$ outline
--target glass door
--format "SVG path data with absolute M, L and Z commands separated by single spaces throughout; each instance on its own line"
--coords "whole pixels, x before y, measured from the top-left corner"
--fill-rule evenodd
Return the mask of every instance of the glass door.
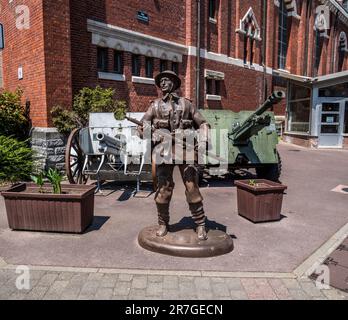
M 347 101 L 337 101 L 333 102 L 323 102 L 320 107 L 319 122 L 318 140 L 319 147 L 328 148 L 341 148 L 343 141 L 343 126 L 345 103 Z

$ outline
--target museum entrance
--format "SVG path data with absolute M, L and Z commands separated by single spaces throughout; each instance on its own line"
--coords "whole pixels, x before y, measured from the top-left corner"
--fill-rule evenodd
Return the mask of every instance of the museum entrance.
M 318 141 L 318 148 L 342 148 L 343 144 L 343 135 L 346 130 L 346 126 L 348 122 L 348 99 L 343 99 L 339 100 L 335 99 L 325 99 L 319 101 Z

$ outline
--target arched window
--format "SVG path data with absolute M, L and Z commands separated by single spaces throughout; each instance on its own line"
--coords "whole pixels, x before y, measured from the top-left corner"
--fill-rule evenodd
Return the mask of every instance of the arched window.
M 258 24 L 254 13 L 251 6 L 245 15 L 240 21 L 240 25 L 236 32 L 242 34 L 244 38 L 244 63 L 246 64 L 249 58 L 250 64 L 253 64 L 254 48 L 254 44 L 255 40 L 259 41 L 261 40 L 260 35 L 260 28 Z
M 254 22 L 250 17 L 247 22 L 245 24 L 245 29 L 246 33 L 244 35 L 244 61 L 245 65 L 247 63 L 248 55 L 248 42 L 249 44 L 249 60 L 251 65 L 253 64 L 253 60 L 254 52 L 253 53 L 254 47 L 254 41 L 256 32 L 256 28 Z
M 316 29 L 315 32 L 315 48 L 314 67 L 314 76 L 318 76 L 321 59 L 322 47 L 322 42 L 320 30 Z
M 284 0 L 280 0 L 279 3 L 279 22 L 278 33 L 279 31 L 278 40 L 278 68 L 281 69 L 285 69 L 286 67 L 286 60 L 288 45 L 287 26 L 287 22 L 288 12 Z
M 343 66 L 345 57 L 345 54 L 348 52 L 347 37 L 345 32 L 341 32 L 339 36 L 338 47 L 338 69 L 337 71 L 339 72 L 343 70 Z

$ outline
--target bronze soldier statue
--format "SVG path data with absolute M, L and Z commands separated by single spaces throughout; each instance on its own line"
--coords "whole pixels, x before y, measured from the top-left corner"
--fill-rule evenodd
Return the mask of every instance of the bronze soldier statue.
M 174 92 L 181 87 L 181 80 L 173 71 L 165 71 L 155 76 L 155 82 L 162 92 L 162 97 L 153 101 L 143 118 L 142 123 L 151 123 L 152 128 L 161 130 L 166 129 L 172 134 L 179 129 L 190 129 L 195 130 L 199 129 L 200 136 L 205 138 L 199 141 L 199 148 L 207 148 L 208 142 L 208 135 L 209 125 L 190 100 L 179 96 Z M 194 221 L 197 227 L 196 230 L 199 240 L 207 240 L 207 235 L 205 224 L 206 218 L 203 207 L 203 198 L 199 190 L 198 183 L 198 170 L 196 161 L 190 164 L 184 162 L 178 164 L 181 175 L 186 188 L 186 198 Z M 173 176 L 173 170 L 176 162 L 170 163 L 166 163 L 156 164 L 156 170 L 158 183 L 155 198 L 158 214 L 158 220 L 159 228 L 156 235 L 162 237 L 166 235 L 168 231 L 169 221 L 169 207 L 174 187 Z M 142 137 L 143 131 L 143 127 L 139 127 L 140 136 Z

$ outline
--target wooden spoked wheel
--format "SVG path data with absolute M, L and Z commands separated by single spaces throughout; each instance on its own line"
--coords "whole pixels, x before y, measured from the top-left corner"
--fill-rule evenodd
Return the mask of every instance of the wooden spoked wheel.
M 68 179 L 71 184 L 86 184 L 88 179 L 88 175 L 83 175 L 82 172 L 84 161 L 84 155 L 79 143 L 79 129 L 77 128 L 72 131 L 68 139 L 65 155 L 65 166 L 66 172 Z

